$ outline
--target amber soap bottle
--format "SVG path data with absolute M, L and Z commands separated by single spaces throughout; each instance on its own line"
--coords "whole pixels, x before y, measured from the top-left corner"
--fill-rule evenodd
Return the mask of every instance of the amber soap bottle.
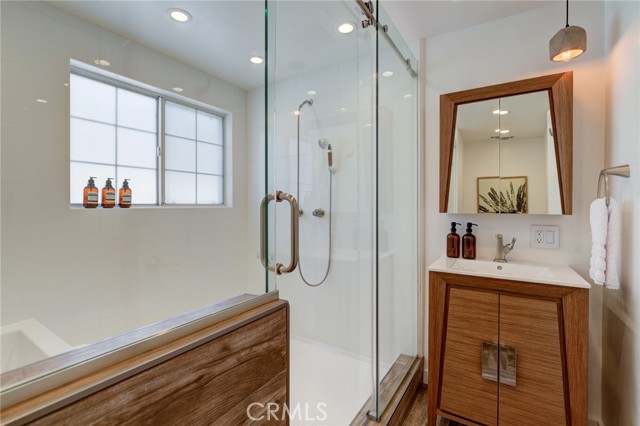
M 472 233 L 472 226 L 479 226 L 470 222 L 467 222 L 467 226 L 466 233 L 462 238 L 462 254 L 463 258 L 468 259 L 476 259 L 476 237 Z
M 102 190 L 102 208 L 113 208 L 115 205 L 115 201 L 116 193 L 115 189 L 112 185 L 111 178 L 107 178 L 105 186 Z
M 132 192 L 130 188 L 128 183 L 129 179 L 124 179 L 122 186 L 119 191 L 119 201 L 118 205 L 122 208 L 128 208 L 131 206 L 132 198 Z
M 90 177 L 87 185 L 84 189 L 83 194 L 83 206 L 86 208 L 96 208 L 98 205 L 99 194 L 98 189 L 95 185 L 95 180 L 94 182 L 95 177 Z
M 462 225 L 459 223 L 451 222 L 451 232 L 447 236 L 447 257 L 454 258 L 458 258 L 460 255 L 460 236 L 456 232 L 456 225 Z

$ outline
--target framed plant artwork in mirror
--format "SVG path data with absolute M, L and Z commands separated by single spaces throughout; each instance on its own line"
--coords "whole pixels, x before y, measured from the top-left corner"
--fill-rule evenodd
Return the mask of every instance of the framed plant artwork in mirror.
M 527 176 L 499 177 L 495 176 L 489 177 L 477 177 L 477 213 L 524 214 L 528 213 L 528 197 Z

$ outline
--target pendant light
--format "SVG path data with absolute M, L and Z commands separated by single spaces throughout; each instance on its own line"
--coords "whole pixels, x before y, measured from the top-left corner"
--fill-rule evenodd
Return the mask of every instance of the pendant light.
M 586 51 L 587 34 L 584 28 L 577 26 L 569 25 L 568 21 L 569 9 L 569 1 L 566 0 L 566 27 L 558 31 L 549 42 L 549 46 L 550 60 L 557 62 L 564 62 L 574 58 L 580 55 Z

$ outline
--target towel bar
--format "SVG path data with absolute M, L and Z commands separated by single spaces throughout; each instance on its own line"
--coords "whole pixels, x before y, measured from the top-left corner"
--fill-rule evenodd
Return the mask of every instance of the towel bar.
M 597 194 L 597 198 L 600 198 L 602 181 L 604 180 L 605 192 L 604 196 L 606 199 L 606 205 L 608 206 L 610 202 L 609 182 L 608 179 L 609 176 L 617 176 L 626 178 L 630 178 L 630 167 L 627 163 L 626 165 L 617 166 L 603 169 L 600 172 L 598 180 Z

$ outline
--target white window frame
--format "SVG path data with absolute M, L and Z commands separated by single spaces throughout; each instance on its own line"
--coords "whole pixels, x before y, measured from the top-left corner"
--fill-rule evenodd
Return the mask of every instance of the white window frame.
M 138 206 L 145 207 L 192 208 L 212 208 L 227 207 L 230 197 L 227 191 L 227 150 L 230 145 L 227 139 L 227 126 L 231 113 L 204 103 L 157 88 L 86 64 L 72 59 L 70 63 L 70 73 L 119 88 L 143 95 L 155 98 L 157 103 L 157 138 L 156 165 L 157 191 L 155 204 L 143 204 Z M 220 117 L 222 121 L 222 145 L 217 145 L 222 147 L 222 202 L 218 204 L 197 204 L 197 175 L 204 173 L 193 172 L 196 177 L 196 204 L 166 204 L 165 195 L 165 125 L 164 121 L 165 115 L 165 105 L 166 101 L 178 104 L 199 111 Z M 98 164 L 98 163 L 73 160 L 69 159 L 69 163 L 74 162 L 90 164 Z M 118 168 L 117 156 L 113 165 Z M 73 203 L 71 207 L 78 207 L 82 205 Z M 132 207 L 136 208 L 134 191 L 134 202 Z M 69 111 L 69 119 L 73 118 Z M 135 191 L 135 186 L 131 189 Z

